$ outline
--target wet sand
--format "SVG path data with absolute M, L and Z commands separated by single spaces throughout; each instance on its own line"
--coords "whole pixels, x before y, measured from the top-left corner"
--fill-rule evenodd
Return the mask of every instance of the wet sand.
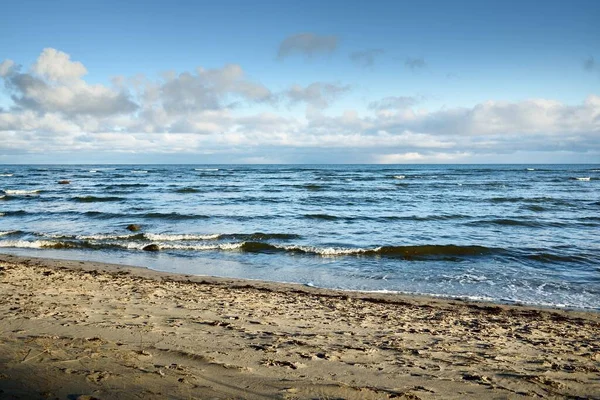
M 0 399 L 22 398 L 99 399 L 281 398 L 286 399 L 341 398 L 345 399 L 522 398 L 600 398 L 600 313 L 532 308 L 412 296 L 332 291 L 294 285 L 169 274 L 141 268 L 87 262 L 51 260 L 0 255 Z

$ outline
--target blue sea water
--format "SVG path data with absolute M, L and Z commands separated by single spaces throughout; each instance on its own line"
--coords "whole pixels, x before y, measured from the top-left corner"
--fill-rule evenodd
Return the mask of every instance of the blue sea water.
M 268 280 L 350 290 L 402 292 L 600 310 L 600 165 L 259 165 L 0 165 L 0 252 L 14 254 L 123 263 L 172 272 Z M 142 230 L 132 233 L 125 228 L 130 224 L 139 224 Z

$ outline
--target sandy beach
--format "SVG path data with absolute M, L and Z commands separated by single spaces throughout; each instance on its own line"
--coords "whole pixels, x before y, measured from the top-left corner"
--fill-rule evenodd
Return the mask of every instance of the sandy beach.
M 141 268 L 87 262 L 26 258 L 0 254 L 0 399 L 58 398 L 63 399 L 186 399 L 191 398 L 372 399 L 395 398 L 418 399 L 447 398 L 600 398 L 600 317 L 599 313 L 545 309 L 410 296 L 331 291 L 295 285 L 168 274 Z

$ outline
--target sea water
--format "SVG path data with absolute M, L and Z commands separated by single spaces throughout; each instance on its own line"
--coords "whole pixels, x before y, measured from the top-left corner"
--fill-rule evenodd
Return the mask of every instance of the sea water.
M 600 310 L 600 165 L 133 165 L 0 165 L 0 252 L 13 254 L 131 264 L 170 272 L 292 282 L 321 287 L 351 290 L 400 292 Z M 125 228 L 134 223 L 142 228 L 134 233 Z

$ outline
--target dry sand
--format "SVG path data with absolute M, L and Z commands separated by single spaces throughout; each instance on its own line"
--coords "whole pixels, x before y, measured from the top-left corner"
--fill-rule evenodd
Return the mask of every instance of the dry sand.
M 350 293 L 260 282 L 175 275 L 138 268 L 86 262 L 49 260 L 0 255 L 0 399 L 24 398 L 98 399 L 279 398 L 375 399 L 384 398 L 428 399 L 433 398 L 600 398 L 600 314 L 499 305 L 408 296 Z

